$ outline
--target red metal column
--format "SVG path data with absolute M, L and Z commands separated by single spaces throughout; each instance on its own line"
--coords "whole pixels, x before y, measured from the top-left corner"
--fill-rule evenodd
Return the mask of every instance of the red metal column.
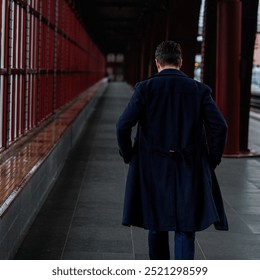
M 9 33 L 9 2 L 8 4 L 6 0 L 2 2 L 2 5 L 1 18 L 2 22 L 1 47 L 2 55 L 1 53 L 2 65 L 2 70 L 4 75 L 2 81 L 2 86 L 3 94 L 1 107 L 2 115 L 2 143 L 1 148 L 6 148 L 8 145 L 8 141 L 7 137 L 8 133 L 8 125 L 7 118 L 8 112 L 7 108 L 8 92 L 8 84 L 9 74 L 8 63 L 9 41 L 9 37 L 8 39 Z
M 216 102 L 223 113 L 227 121 L 229 129 L 228 132 L 228 137 L 225 152 L 226 155 L 236 155 L 240 153 L 239 149 L 240 111 L 240 82 L 239 78 L 240 70 L 241 35 L 242 8 L 241 1 L 237 0 L 223 0 L 218 1 L 217 14 L 217 43 L 216 73 Z

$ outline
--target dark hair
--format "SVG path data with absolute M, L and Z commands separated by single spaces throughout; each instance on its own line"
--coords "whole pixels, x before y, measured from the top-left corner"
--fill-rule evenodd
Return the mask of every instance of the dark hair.
M 157 47 L 155 53 L 155 58 L 157 59 L 161 66 L 170 65 L 180 66 L 182 58 L 182 53 L 180 44 L 173 41 L 162 41 Z

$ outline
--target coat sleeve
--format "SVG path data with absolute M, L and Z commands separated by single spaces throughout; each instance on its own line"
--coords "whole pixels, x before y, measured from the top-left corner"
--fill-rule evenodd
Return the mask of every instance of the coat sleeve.
M 226 142 L 227 132 L 227 124 L 222 114 L 217 106 L 211 96 L 211 91 L 208 87 L 204 93 L 203 102 L 203 111 L 205 124 L 207 129 L 209 133 L 207 133 L 209 138 L 209 156 L 212 167 L 214 168 L 221 162 L 221 158 L 223 154 Z
M 119 118 L 116 124 L 117 142 L 118 140 L 119 152 L 123 158 L 125 163 L 129 163 L 131 159 L 133 153 L 133 149 L 131 137 L 132 128 L 135 126 L 140 119 L 144 111 L 144 98 L 141 93 L 140 86 L 136 86 L 134 92 L 134 93 L 127 106 Z

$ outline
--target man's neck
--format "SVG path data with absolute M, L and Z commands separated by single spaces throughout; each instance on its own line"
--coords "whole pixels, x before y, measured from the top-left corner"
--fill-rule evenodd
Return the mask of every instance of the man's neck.
M 180 70 L 180 67 L 172 65 L 166 65 L 164 66 L 159 68 L 158 71 L 158 72 L 162 72 L 160 71 L 167 69 L 171 69 Z

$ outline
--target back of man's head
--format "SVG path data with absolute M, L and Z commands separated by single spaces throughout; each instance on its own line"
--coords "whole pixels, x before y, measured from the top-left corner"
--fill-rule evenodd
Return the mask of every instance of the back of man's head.
M 182 53 L 180 44 L 173 41 L 162 41 L 157 47 L 155 53 L 155 58 L 160 64 L 162 66 L 170 65 L 179 66 L 181 65 L 182 57 Z

